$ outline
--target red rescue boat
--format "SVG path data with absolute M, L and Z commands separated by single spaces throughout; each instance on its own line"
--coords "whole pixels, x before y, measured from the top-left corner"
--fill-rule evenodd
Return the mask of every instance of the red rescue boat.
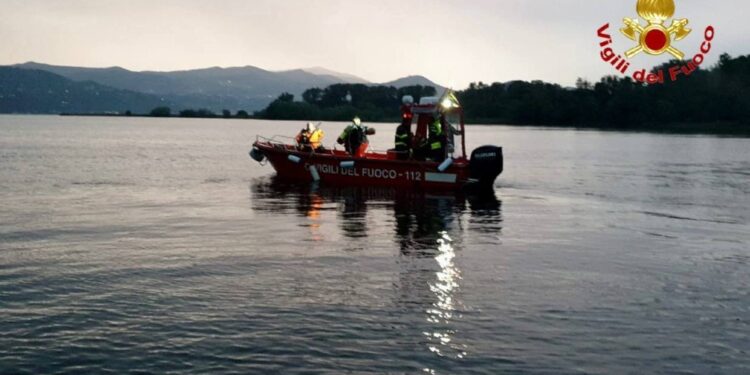
M 475 149 L 470 158 L 466 158 L 465 135 L 466 130 L 462 108 L 452 94 L 448 93 L 439 99 L 435 97 L 423 98 L 419 104 L 411 104 L 409 98 L 405 96 L 402 108 L 403 120 L 409 125 L 413 135 L 413 146 L 419 146 L 428 136 L 428 124 L 439 116 L 448 131 L 446 157 L 444 161 L 418 160 L 410 157 L 400 160 L 398 153 L 393 150 L 385 152 L 369 151 L 358 157 L 354 156 L 343 150 L 327 150 L 319 151 L 305 150 L 294 142 L 285 142 L 286 137 L 267 138 L 258 136 L 250 153 L 252 158 L 261 163 L 270 162 L 280 178 L 305 183 L 315 182 L 340 186 L 386 186 L 413 189 L 444 190 L 491 189 L 496 179 L 503 171 L 503 156 L 501 147 L 485 146 Z

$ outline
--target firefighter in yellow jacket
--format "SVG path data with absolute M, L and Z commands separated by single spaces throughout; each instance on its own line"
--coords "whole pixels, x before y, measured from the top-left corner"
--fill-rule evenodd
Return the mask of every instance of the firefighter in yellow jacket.
M 300 149 L 308 151 L 322 151 L 322 141 L 324 136 L 324 132 L 314 124 L 310 122 L 308 122 L 305 128 L 304 127 L 296 137 L 296 140 Z

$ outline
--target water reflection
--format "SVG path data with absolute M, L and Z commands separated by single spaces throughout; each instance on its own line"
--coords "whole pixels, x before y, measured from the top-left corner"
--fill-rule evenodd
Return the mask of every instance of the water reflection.
M 311 236 L 319 235 L 312 228 L 319 229 L 320 214 L 330 211 L 329 222 L 333 216 L 342 236 L 351 239 L 380 239 L 384 236 L 392 236 L 392 242 L 398 250 L 397 264 L 398 276 L 394 286 L 395 304 L 416 317 L 415 340 L 431 352 L 443 358 L 464 358 L 467 354 L 467 345 L 456 339 L 455 321 L 461 319 L 464 308 L 460 296 L 462 273 L 459 260 L 464 243 L 471 232 L 479 236 L 489 233 L 497 237 L 502 229 L 501 203 L 494 194 L 480 197 L 455 194 L 418 193 L 394 189 L 360 187 L 340 188 L 322 186 L 289 184 L 277 179 L 262 179 L 254 182 L 251 187 L 254 210 L 280 212 L 290 211 L 311 220 Z
M 403 255 L 431 257 L 435 255 L 435 247 L 441 232 L 451 225 L 465 209 L 465 201 L 460 196 L 446 195 L 441 196 L 431 195 L 416 195 L 400 194 L 395 197 L 393 208 L 396 226 L 395 231 L 396 237 Z
M 339 214 L 339 222 L 344 236 L 351 238 L 367 237 L 367 227 L 366 223 L 367 203 L 365 192 L 360 189 L 348 189 L 337 191 L 332 191 L 326 188 L 322 194 L 328 194 L 334 193 L 334 197 L 338 192 L 338 199 L 342 202 Z M 315 194 L 320 194 L 319 189 L 315 189 Z
M 461 272 L 454 262 L 456 255 L 452 244 L 452 240 L 447 232 L 443 231 L 437 242 L 437 255 L 435 259 L 439 267 L 436 273 L 436 280 L 428 283 L 430 290 L 436 298 L 431 307 L 426 310 L 426 320 L 433 325 L 432 330 L 424 333 L 429 342 L 428 346 L 429 350 L 439 355 L 449 355 L 448 350 L 452 350 L 457 358 L 463 358 L 466 354 L 465 350 L 466 346 L 451 344 L 455 330 L 451 329 L 451 322 L 455 317 L 457 307 L 455 295 L 458 289 L 461 278 Z

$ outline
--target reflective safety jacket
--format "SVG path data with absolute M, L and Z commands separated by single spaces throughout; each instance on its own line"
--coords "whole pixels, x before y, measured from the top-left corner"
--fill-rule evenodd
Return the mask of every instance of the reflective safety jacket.
M 348 152 L 353 155 L 359 151 L 361 145 L 368 143 L 367 135 L 366 134 L 367 128 L 363 126 L 359 125 L 351 124 L 344 129 L 338 139 L 338 143 L 344 144 L 347 151 Z
M 429 129 L 428 141 L 430 150 L 438 150 L 442 148 L 445 141 L 442 125 L 439 118 L 430 124 Z
M 401 124 L 397 127 L 395 137 L 395 150 L 401 152 L 410 150 L 412 146 L 412 135 L 410 130 L 410 126 Z

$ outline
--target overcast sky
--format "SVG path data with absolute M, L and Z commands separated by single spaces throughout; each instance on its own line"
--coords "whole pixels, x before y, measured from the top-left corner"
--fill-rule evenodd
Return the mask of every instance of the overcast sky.
M 634 44 L 616 32 L 623 17 L 636 17 L 634 0 L 379 0 L 375 1 L 353 0 L 0 0 L 0 65 L 32 61 L 54 64 L 99 67 L 120 66 L 133 70 L 176 70 L 215 66 L 225 67 L 251 65 L 270 70 L 280 70 L 319 66 L 360 76 L 371 81 L 381 82 L 412 74 L 422 74 L 441 84 L 461 89 L 473 81 L 485 82 L 540 79 L 571 86 L 578 76 L 594 80 L 615 71 L 598 59 L 596 28 L 607 22 L 611 23 L 616 49 L 622 53 Z M 708 62 L 713 65 L 722 51 L 733 55 L 750 54 L 749 30 L 745 15 L 750 13 L 750 0 L 677 0 L 675 17 L 688 18 L 694 31 L 689 37 L 674 45 L 690 56 L 698 51 L 704 28 L 710 24 L 716 26 L 717 34 Z M 637 56 L 633 64 L 649 67 L 669 59 L 665 57 Z

